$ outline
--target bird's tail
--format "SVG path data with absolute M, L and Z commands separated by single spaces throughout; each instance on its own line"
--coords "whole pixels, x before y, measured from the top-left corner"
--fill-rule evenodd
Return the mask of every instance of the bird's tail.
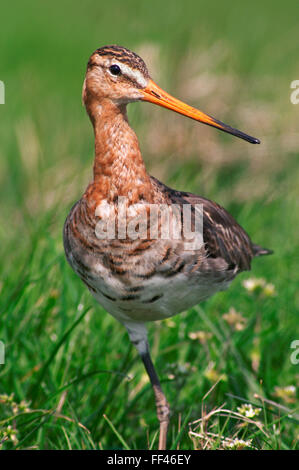
M 253 253 L 255 257 L 266 255 L 269 255 L 274 253 L 273 250 L 267 249 L 260 246 L 256 244 L 254 244 L 252 245 L 253 251 Z

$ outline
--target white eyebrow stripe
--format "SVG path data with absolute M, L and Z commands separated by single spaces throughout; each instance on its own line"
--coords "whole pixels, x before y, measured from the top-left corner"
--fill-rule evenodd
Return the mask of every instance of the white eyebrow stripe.
M 133 69 L 129 66 L 125 64 L 121 63 L 117 61 L 113 61 L 113 63 L 117 64 L 120 68 L 123 74 L 127 76 L 137 83 L 141 88 L 145 88 L 147 85 L 147 81 L 148 81 L 139 70 Z

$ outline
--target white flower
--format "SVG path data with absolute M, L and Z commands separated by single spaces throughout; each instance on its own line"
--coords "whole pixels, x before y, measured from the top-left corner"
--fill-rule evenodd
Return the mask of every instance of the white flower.
M 250 404 L 243 404 L 242 406 L 237 408 L 237 411 L 242 415 L 248 418 L 252 418 L 260 414 L 260 408 L 252 408 L 254 407 Z
M 224 447 L 232 449 L 242 449 L 245 447 L 251 447 L 252 443 L 252 440 L 247 440 L 247 441 L 240 439 L 236 438 L 232 440 L 231 440 L 228 442 L 224 442 Z

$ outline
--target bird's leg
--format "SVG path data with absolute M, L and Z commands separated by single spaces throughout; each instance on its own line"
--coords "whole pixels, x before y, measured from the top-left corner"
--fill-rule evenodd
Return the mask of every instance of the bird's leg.
M 125 323 L 130 339 L 139 352 L 152 385 L 155 397 L 157 413 L 157 416 L 160 423 L 159 442 L 159 450 L 166 450 L 167 433 L 169 422 L 170 410 L 169 405 L 162 390 L 161 385 L 150 355 L 149 347 L 146 328 L 144 324 L 134 323 L 129 322 L 131 324 Z
M 160 382 L 152 361 L 149 351 L 148 342 L 147 344 L 147 349 L 146 353 L 140 354 L 142 359 L 146 370 L 150 379 L 153 389 L 155 397 L 156 402 L 157 416 L 160 423 L 159 442 L 159 450 L 166 450 L 167 433 L 169 422 L 170 408 L 165 396 L 162 390 Z

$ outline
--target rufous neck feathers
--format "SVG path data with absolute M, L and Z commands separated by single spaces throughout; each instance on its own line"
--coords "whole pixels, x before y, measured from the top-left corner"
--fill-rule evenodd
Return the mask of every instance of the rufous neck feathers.
M 151 184 L 150 177 L 147 172 L 142 158 L 137 137 L 135 133 L 129 124 L 126 111 L 126 104 L 117 105 L 108 99 L 103 99 L 99 102 L 92 102 L 86 106 L 89 115 L 94 128 L 95 142 L 95 156 L 93 170 L 94 179 L 92 184 L 97 186 L 105 199 L 114 201 L 117 196 L 126 196 L 132 203 L 137 202 L 141 199 L 147 199 L 143 193 L 151 191 Z

